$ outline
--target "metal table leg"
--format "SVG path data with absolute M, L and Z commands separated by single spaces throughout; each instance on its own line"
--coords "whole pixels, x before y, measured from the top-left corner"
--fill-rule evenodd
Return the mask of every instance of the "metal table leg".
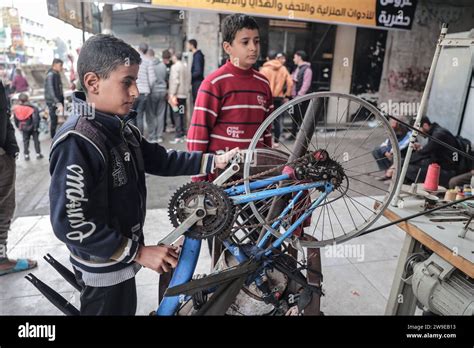
M 414 253 L 421 251 L 421 244 L 407 233 L 402 247 L 390 294 L 385 312 L 386 315 L 412 315 L 415 313 L 416 305 L 416 299 L 413 293 L 411 285 L 402 280 L 407 278 L 405 267 L 407 259 Z

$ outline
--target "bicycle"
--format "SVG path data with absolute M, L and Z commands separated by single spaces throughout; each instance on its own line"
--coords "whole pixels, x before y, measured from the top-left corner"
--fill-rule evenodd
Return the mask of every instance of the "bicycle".
M 296 98 L 277 109 L 261 124 L 245 153 L 243 178 L 228 182 L 241 169 L 236 160 L 212 183 L 190 183 L 178 190 L 171 199 L 169 210 L 171 220 L 175 228 L 161 243 L 171 244 L 184 234 L 185 238 L 178 264 L 164 297 L 156 311 L 156 315 L 219 314 L 232 313 L 243 314 L 232 303 L 242 291 L 250 297 L 258 297 L 271 309 L 270 314 L 304 313 L 315 294 L 319 298 L 323 293 L 320 282 L 323 275 L 308 264 L 304 249 L 313 250 L 335 243 L 345 242 L 358 236 L 375 223 L 391 200 L 399 177 L 400 157 L 396 135 L 384 115 L 371 104 L 354 96 L 328 92 L 319 92 Z M 222 257 L 227 268 L 226 253 L 231 253 L 230 263 L 235 265 L 199 279 L 192 279 L 199 255 L 202 240 L 213 237 L 219 238 L 227 248 Z M 371 151 L 386 138 L 392 145 L 394 171 L 391 178 L 383 183 L 364 181 L 381 171 Z M 294 142 L 281 142 L 280 150 L 269 148 L 261 141 L 266 130 L 275 122 L 281 122 L 283 130 L 290 130 L 297 119 L 303 120 Z M 344 213 L 350 217 L 348 222 L 338 218 Z M 374 202 L 372 209 L 368 206 L 370 201 Z M 254 173 L 257 166 L 261 172 Z M 325 234 L 330 229 L 331 235 Z
M 389 126 L 388 119 L 419 133 L 471 160 L 473 156 L 439 140 L 390 115 L 385 116 L 372 105 L 359 98 L 339 93 L 321 92 L 297 98 L 275 110 L 260 126 L 246 151 L 243 171 L 235 160 L 213 183 L 190 183 L 177 190 L 171 200 L 169 208 L 170 219 L 175 229 L 160 242 L 170 244 L 184 235 L 184 242 L 176 270 L 157 311 L 151 313 L 158 315 L 321 315 L 319 299 L 323 295 L 320 248 L 352 239 L 427 214 L 472 200 L 471 196 L 440 205 L 388 223 L 371 227 L 383 213 L 395 194 L 400 170 L 400 153 L 393 129 Z M 226 248 L 212 274 L 202 277 L 193 277 L 202 240 L 213 237 L 222 240 Z M 267 128 L 274 122 L 281 122 L 283 130 L 291 130 L 296 119 L 303 120 L 295 140 L 281 143 L 279 149 L 270 148 L 261 141 Z M 78 316 L 80 312 L 67 300 L 30 272 L 26 277 L 53 305 L 66 315 Z M 366 182 L 385 169 L 377 165 L 382 159 L 372 154 L 374 147 L 388 140 L 392 145 L 393 172 L 390 180 Z M 78 291 L 82 291 L 82 287 L 69 269 L 48 254 L 44 258 L 64 279 Z M 339 219 L 345 213 L 350 219 Z M 406 272 L 412 272 L 410 262 Z M 293 117 L 295 111 L 301 114 Z

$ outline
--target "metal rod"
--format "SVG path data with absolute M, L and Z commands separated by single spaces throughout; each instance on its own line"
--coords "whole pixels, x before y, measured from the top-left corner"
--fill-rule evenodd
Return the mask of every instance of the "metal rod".
M 62 296 L 46 284 L 44 283 L 31 273 L 24 277 L 33 284 L 50 302 L 64 314 L 68 316 L 76 316 L 80 315 L 80 311 L 70 303 Z
M 429 214 L 433 212 L 453 205 L 464 202 L 465 201 L 474 199 L 474 197 L 470 196 L 472 197 L 466 197 L 460 200 L 454 201 L 438 207 L 428 210 L 415 214 L 409 216 L 392 222 L 388 223 L 384 225 L 373 228 L 365 231 L 358 236 L 359 237 L 376 231 L 402 222 L 424 215 Z
M 79 292 L 83 290 L 82 286 L 78 283 L 73 272 L 72 272 L 53 257 L 48 253 L 47 255 L 43 257 L 63 278 Z
M 299 227 L 299 225 L 303 223 L 312 213 L 327 196 L 329 194 L 333 191 L 332 185 L 326 187 L 326 191 L 321 194 L 316 201 L 313 202 L 310 208 L 301 215 L 288 229 L 285 233 L 272 243 L 272 245 L 265 250 L 265 255 L 268 256 L 272 253 L 273 249 L 276 249 L 280 247 L 284 240 L 291 236 L 295 230 Z M 325 206 L 322 207 L 325 208 Z
M 290 210 L 294 208 L 295 204 L 299 198 L 300 198 L 303 193 L 303 191 L 299 191 L 280 215 L 277 221 L 275 221 L 271 227 L 276 230 L 281 224 L 282 220 L 287 214 Z M 267 232 L 263 238 L 258 242 L 257 247 L 263 248 L 268 239 L 273 235 L 271 231 L 267 231 Z
M 414 124 L 415 128 L 419 128 L 421 119 L 425 113 L 427 107 L 427 103 L 433 81 L 434 75 L 441 51 L 441 42 L 447 34 L 448 27 L 446 23 L 443 23 L 440 35 L 437 44 L 435 52 L 424 90 L 418 111 L 416 119 Z M 391 203 L 392 206 L 398 206 L 399 202 L 399 197 L 406 174 L 409 164 L 413 150 L 413 148 L 418 132 L 417 130 L 414 130 L 410 138 L 410 142 L 407 151 L 403 165 L 399 181 L 397 185 L 395 193 Z
M 81 19 L 82 35 L 82 39 L 83 45 L 85 42 L 85 17 L 84 4 L 81 0 L 80 6 L 81 10 Z

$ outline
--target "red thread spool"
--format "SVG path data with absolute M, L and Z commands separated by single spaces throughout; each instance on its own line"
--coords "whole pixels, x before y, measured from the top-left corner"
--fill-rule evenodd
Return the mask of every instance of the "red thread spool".
M 424 189 L 430 191 L 437 191 L 438 189 L 439 180 L 440 172 L 440 167 L 437 163 L 433 163 L 429 165 L 426 176 L 424 184 Z

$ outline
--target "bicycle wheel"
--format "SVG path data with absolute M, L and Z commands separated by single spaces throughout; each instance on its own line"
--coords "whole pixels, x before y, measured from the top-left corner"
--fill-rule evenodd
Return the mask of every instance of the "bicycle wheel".
M 287 152 L 289 159 L 288 163 L 293 165 L 296 160 L 320 153 L 325 153 L 332 165 L 342 169 L 339 172 L 340 179 L 334 191 L 330 193 L 306 221 L 304 233 L 314 238 L 312 241 L 301 241 L 301 246 L 313 248 L 346 241 L 357 236 L 374 223 L 380 216 L 391 201 L 399 177 L 400 165 L 400 154 L 396 135 L 390 123 L 377 108 L 360 98 L 344 94 L 328 92 L 320 92 L 306 95 L 295 99 L 281 106 L 270 115 L 258 129 L 251 142 L 244 163 L 244 182 L 246 195 L 269 188 L 252 190 L 250 186 L 252 168 L 255 164 L 253 154 L 256 149 L 268 147 L 260 140 L 268 127 L 279 122 L 283 134 L 288 134 L 285 140 L 279 139 L 279 150 Z M 259 202 L 260 206 L 271 203 L 272 208 L 264 217 L 254 202 L 249 204 L 254 216 L 264 227 L 275 235 L 280 233 L 271 228 L 271 218 L 276 217 L 288 203 L 290 196 L 269 198 L 264 202 Z M 310 189 L 293 208 L 293 212 L 303 211 L 322 194 L 319 189 Z M 374 150 L 387 140 L 392 146 L 392 157 L 390 162 L 387 157 L 374 155 Z M 296 185 L 309 181 L 307 177 L 303 179 L 291 179 L 280 182 L 280 186 Z M 385 168 L 391 163 L 392 177 L 382 182 L 375 179 L 385 174 Z M 330 172 L 329 162 L 317 162 L 317 170 Z M 290 213 L 281 225 L 280 229 L 295 221 L 295 216 Z

